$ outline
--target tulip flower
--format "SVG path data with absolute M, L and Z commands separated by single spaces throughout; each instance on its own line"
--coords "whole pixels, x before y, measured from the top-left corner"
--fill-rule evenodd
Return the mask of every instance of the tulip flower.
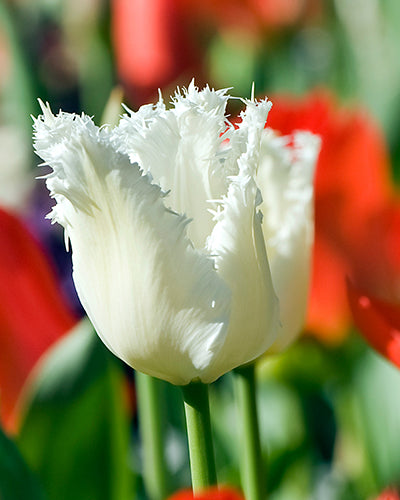
M 389 489 L 385 489 L 376 499 L 377 500 L 400 500 L 400 497 L 398 491 L 395 490 L 397 489 L 391 488 L 387 488 Z
M 61 296 L 52 270 L 43 251 L 19 219 L 3 210 L 0 210 L 0 332 L 0 413 L 3 426 L 10 431 L 15 431 L 17 427 L 17 417 L 16 404 L 23 386 L 30 372 L 40 357 L 53 343 L 74 326 L 76 320 Z
M 368 343 L 381 354 L 400 368 L 400 305 L 399 290 L 400 268 L 400 207 L 396 201 L 393 206 L 389 206 L 377 215 L 373 222 L 366 230 L 366 236 L 359 242 L 361 259 L 353 267 L 348 284 L 348 292 L 349 302 L 355 324 Z M 361 253 L 361 248 L 363 244 L 368 248 L 368 252 Z
M 301 20 L 307 12 L 312 10 L 310 6 L 306 6 L 304 0 L 233 0 L 216 2 L 212 0 L 203 0 L 203 1 L 194 2 L 195 6 L 191 6 L 191 10 L 197 9 L 199 15 L 203 14 L 203 21 L 208 15 L 209 23 L 214 22 L 220 27 L 231 27 L 241 31 L 246 30 L 251 33 L 261 33 L 264 31 L 270 31 L 282 29 L 292 26 Z M 314 10 L 319 6 L 314 5 Z M 183 0 L 181 4 L 186 4 Z
M 308 18 L 317 17 L 321 7 L 319 1 L 314 1 L 309 5 L 303 0 L 193 0 L 189 2 L 184 0 L 111 0 L 110 4 L 111 18 L 111 34 L 118 75 L 129 101 L 137 105 L 147 102 L 157 95 L 158 88 L 171 88 L 187 80 L 189 75 L 195 74 L 197 80 L 202 79 L 209 72 L 206 46 L 218 36 L 224 38 L 228 33 L 248 39 L 248 34 L 262 45 L 265 36 L 296 24 Z
M 373 348 L 400 368 L 400 305 L 386 302 L 357 289 L 354 285 L 349 282 L 348 287 L 349 301 L 355 323 L 358 328 L 365 338 Z
M 226 487 L 222 487 L 220 488 L 210 488 L 195 497 L 194 496 L 192 490 L 182 490 L 173 494 L 168 500 L 192 500 L 195 498 L 198 500 L 244 500 L 244 497 L 234 489 Z
M 119 357 L 139 371 L 182 385 L 196 379 L 208 383 L 235 367 L 256 359 L 274 343 L 285 344 L 287 339 L 278 336 L 292 336 L 292 316 L 304 315 L 303 297 L 308 285 L 307 268 L 312 238 L 312 173 L 319 142 L 310 134 L 297 134 L 292 145 L 263 130 L 271 104 L 267 100 L 245 101 L 246 107 L 238 128 L 228 125 L 225 110 L 229 97 L 225 91 L 199 90 L 192 84 L 182 93 L 177 91 L 171 109 L 167 109 L 162 99 L 155 105 L 144 106 L 124 117 L 116 128 L 97 128 L 89 117 L 60 113 L 55 117 L 48 106 L 42 105 L 43 115 L 35 120 L 35 150 L 53 170 L 45 182 L 57 203 L 49 217 L 63 225 L 73 250 L 74 281 L 81 301 L 102 340 Z M 303 305 L 291 304 L 294 309 L 288 314 L 285 295 L 293 294 Z M 279 317 L 276 293 L 281 296 L 283 316 Z M 279 332 L 278 320 L 284 327 Z
M 112 39 L 119 78 L 130 101 L 137 104 L 142 104 L 157 95 L 157 90 L 176 83 L 194 72 L 198 75 L 201 67 L 201 59 L 198 45 L 193 36 L 192 23 L 188 23 L 189 16 L 178 0 L 148 0 L 144 2 L 140 0 L 112 0 L 110 5 L 112 18 Z

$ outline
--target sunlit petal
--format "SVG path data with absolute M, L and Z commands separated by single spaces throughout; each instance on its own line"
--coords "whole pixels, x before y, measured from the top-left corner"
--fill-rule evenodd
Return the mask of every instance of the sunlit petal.
M 81 300 L 98 333 L 109 348 L 134 368 L 177 384 L 184 384 L 200 376 L 223 344 L 229 317 L 230 291 L 214 270 L 212 260 L 194 250 L 186 236 L 187 219 L 166 209 L 163 202 L 164 194 L 138 166 L 111 148 L 107 130 L 98 130 L 87 117 L 73 117 L 63 114 L 53 117 L 47 109 L 44 120 L 36 120 L 37 152 L 55 168 L 46 181 L 57 202 L 52 217 L 63 224 L 71 241 L 73 250 L 74 280 Z M 53 129 L 52 146 L 47 146 L 41 138 L 47 126 Z M 63 130 L 57 137 L 56 130 Z
M 253 176 L 259 161 L 262 132 L 270 104 L 262 101 L 258 107 L 250 102 L 239 128 L 234 133 L 233 146 L 240 154 L 237 159 L 239 175 L 232 177 L 227 197 L 223 199 L 221 212 L 215 215 L 218 221 L 208 242 L 210 252 L 215 254 L 218 273 L 223 277 L 232 290 L 232 314 L 226 344 L 216 361 L 217 365 L 229 369 L 250 361 L 264 353 L 274 340 L 278 330 L 278 302 L 273 285 L 266 252 L 262 227 L 262 216 L 257 207 L 261 201 L 261 196 Z
M 298 133 L 291 137 L 276 137 L 268 128 L 263 135 L 261 160 L 257 173 L 257 182 L 261 190 L 263 199 L 260 209 L 264 215 L 262 228 L 264 233 L 274 286 L 280 301 L 280 313 L 281 327 L 276 341 L 271 349 L 279 351 L 291 342 L 300 332 L 303 325 L 307 306 L 314 227 L 313 220 L 313 176 L 320 143 L 317 137 L 308 133 Z
M 155 181 L 166 191 L 171 191 L 166 203 L 175 211 L 185 214 L 194 221 L 188 229 L 188 233 L 196 247 L 202 248 L 213 227 L 212 217 L 208 210 L 215 207 L 209 201 L 220 197 L 226 192 L 227 186 L 221 173 L 222 163 L 218 153 L 222 140 L 220 136 L 226 128 L 225 117 L 225 109 L 228 98 L 225 90 L 213 91 L 207 87 L 199 92 L 192 81 L 187 90 L 176 93 L 171 110 L 166 108 L 161 98 L 155 106 L 151 105 L 142 106 L 137 113 L 132 112 L 123 118 L 113 134 L 113 140 L 118 150 L 129 155 L 132 162 L 137 161 L 145 172 L 150 172 Z

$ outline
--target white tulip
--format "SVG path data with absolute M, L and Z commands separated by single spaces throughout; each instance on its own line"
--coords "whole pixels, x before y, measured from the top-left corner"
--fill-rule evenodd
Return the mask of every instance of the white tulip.
M 225 109 L 229 97 L 225 90 L 197 89 L 192 82 L 187 90 L 176 94 L 170 109 L 166 108 L 161 98 L 157 104 L 143 106 L 135 113 L 129 112 L 114 129 L 96 127 L 89 116 L 63 113 L 54 116 L 48 106 L 42 105 L 43 115 L 35 120 L 35 145 L 37 153 L 54 170 L 45 181 L 56 204 L 49 216 L 64 227 L 73 251 L 73 277 L 81 301 L 98 334 L 112 352 L 136 369 L 176 384 L 186 384 L 193 380 L 209 383 L 233 368 L 252 361 L 271 348 L 278 349 L 298 332 L 305 311 L 312 237 L 312 174 L 318 142 L 310 133 L 296 136 L 294 149 L 263 129 L 271 102 L 248 100 L 238 128 L 228 124 Z M 283 306 L 280 318 L 276 291 Z

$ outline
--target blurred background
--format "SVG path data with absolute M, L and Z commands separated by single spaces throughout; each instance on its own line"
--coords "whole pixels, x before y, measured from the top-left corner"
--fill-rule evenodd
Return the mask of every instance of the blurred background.
M 316 176 L 316 239 L 309 309 L 302 338 L 283 355 L 261 360 L 258 367 L 260 424 L 271 500 L 297 499 L 352 500 L 375 498 L 386 488 L 400 483 L 400 394 L 399 351 L 385 351 L 379 339 L 400 329 L 400 210 L 397 185 L 400 175 L 400 2 L 392 0 L 0 0 L 0 412 L 3 431 L 0 435 L 0 497 L 4 499 L 143 499 L 142 456 L 133 374 L 103 348 L 87 322 L 78 322 L 84 316 L 72 285 L 70 255 L 66 253 L 62 231 L 44 218 L 52 204 L 43 181 L 34 180 L 40 172 L 32 148 L 32 118 L 40 113 L 37 97 L 49 102 L 53 111 L 86 112 L 100 125 L 112 91 L 111 106 L 118 106 L 120 98 L 132 109 L 156 100 L 160 88 L 166 101 L 177 85 L 186 86 L 194 76 L 197 86 L 208 83 L 215 88 L 233 87 L 232 94 L 249 98 L 253 81 L 257 97 L 268 96 L 274 104 L 267 124 L 283 134 L 306 128 L 322 136 L 322 148 Z M 212 412 L 220 481 L 240 489 L 238 470 L 239 454 L 231 379 L 229 374 L 212 386 Z M 166 455 L 171 475 L 169 489 L 171 493 L 190 484 L 182 405 L 178 389 L 160 382 L 160 399 L 164 408 Z M 392 306 L 394 313 L 370 324 L 349 308 L 346 278 L 365 294 Z M 354 325 L 360 326 L 369 340 L 388 360 L 373 352 Z M 234 107 L 230 111 L 233 117 L 240 109 Z

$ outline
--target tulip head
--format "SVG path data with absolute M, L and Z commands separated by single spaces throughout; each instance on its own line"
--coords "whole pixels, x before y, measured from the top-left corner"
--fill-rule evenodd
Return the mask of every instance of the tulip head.
M 73 251 L 74 281 L 81 301 L 102 340 L 115 354 L 136 369 L 176 384 L 186 384 L 193 380 L 211 382 L 234 367 L 254 360 L 270 347 L 280 333 L 278 303 L 269 253 L 275 251 L 268 247 L 277 235 L 275 218 L 263 218 L 259 207 L 264 203 L 267 209 L 274 199 L 263 201 L 262 185 L 257 180 L 264 158 L 263 148 L 264 126 L 271 104 L 267 101 L 245 101 L 246 107 L 238 127 L 229 124 L 224 113 L 229 96 L 225 90 L 215 91 L 207 87 L 200 92 L 192 83 L 188 89 L 176 94 L 168 110 L 162 99 L 155 105 L 142 106 L 136 113 L 129 111 L 115 128 L 97 128 L 89 117 L 60 113 L 55 117 L 48 106 L 42 105 L 43 115 L 35 120 L 35 150 L 53 170 L 45 179 L 51 194 L 57 202 L 50 215 L 51 219 L 63 225 Z M 290 262 L 293 251 L 297 253 L 295 259 L 304 263 L 300 250 L 311 247 L 308 242 L 282 245 Z M 294 229 L 306 225 L 309 231 L 312 227 L 310 210 L 295 214 Z M 290 287 L 304 291 L 308 282 L 297 282 L 300 272 L 293 277 Z M 302 146 L 315 158 L 314 138 L 310 136 L 308 143 Z M 305 189 L 294 179 L 292 189 Z M 279 191 L 288 187 L 284 182 L 275 186 Z M 275 163 L 272 155 L 271 164 L 283 169 L 282 163 Z M 311 184 L 309 180 L 306 190 L 310 199 Z M 292 217 L 281 212 L 284 220 Z

